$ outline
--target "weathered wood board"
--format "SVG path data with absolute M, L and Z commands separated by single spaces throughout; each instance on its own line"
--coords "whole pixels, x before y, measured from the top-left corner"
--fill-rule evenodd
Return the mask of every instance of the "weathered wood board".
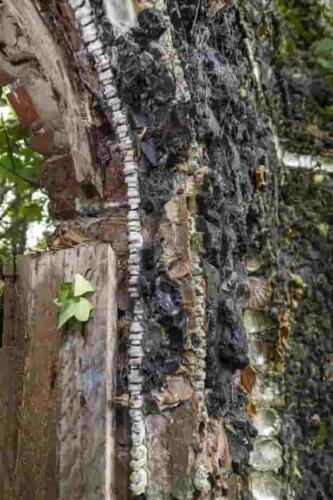
M 96 500 L 113 498 L 113 479 L 114 457 L 112 399 L 114 380 L 116 337 L 116 265 L 114 253 L 108 244 L 91 246 L 83 246 L 45 254 L 39 257 L 24 257 L 19 259 L 16 286 L 16 312 L 15 345 L 23 355 L 18 361 L 17 378 L 23 382 L 18 384 L 19 417 L 18 444 L 15 474 L 16 480 L 16 498 L 27 500 Z M 97 291 L 91 295 L 90 300 L 96 307 L 93 318 L 86 324 L 74 322 L 61 331 L 57 331 L 57 308 L 53 303 L 62 282 L 72 281 L 76 273 L 84 274 L 94 285 Z
M 16 417 L 15 412 L 13 357 L 13 349 L 8 347 L 0 348 L 0 499 L 11 499 L 12 491 L 13 479 L 15 460 Z

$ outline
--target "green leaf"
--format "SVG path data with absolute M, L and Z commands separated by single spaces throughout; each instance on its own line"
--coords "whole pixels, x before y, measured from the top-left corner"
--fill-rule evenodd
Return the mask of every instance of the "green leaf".
M 91 292 L 95 292 L 95 289 L 90 282 L 86 279 L 80 274 L 76 274 L 75 278 L 74 279 L 74 296 L 76 297 L 80 297 L 85 294 Z
M 28 222 L 32 222 L 41 220 L 42 216 L 42 207 L 36 202 L 31 202 L 33 203 L 29 203 L 26 205 L 22 204 L 17 213 L 17 216 L 24 219 Z
M 91 311 L 95 308 L 94 307 L 89 300 L 86 299 L 82 297 L 80 297 L 80 301 L 75 304 L 75 310 L 74 314 L 77 320 L 81 321 L 82 322 L 86 322 L 89 320 Z
M 54 302 L 58 307 L 65 305 L 68 300 L 72 297 L 72 283 L 68 282 L 65 282 L 61 284 L 59 292 Z
M 70 319 L 75 318 L 81 322 L 87 322 L 90 318 L 91 311 L 95 308 L 90 302 L 90 301 L 82 297 L 78 299 L 72 299 L 67 301 L 62 307 L 59 312 L 58 329 L 62 328 Z
M 75 311 L 75 307 L 77 303 L 73 300 L 71 300 L 66 302 L 64 306 L 60 309 L 58 321 L 58 329 L 62 328 L 66 322 L 68 322 L 73 316 L 74 318 Z
M 85 322 L 89 320 L 91 312 L 94 308 L 90 301 L 81 296 L 87 293 L 94 292 L 95 290 L 91 283 L 80 274 L 76 274 L 73 283 L 67 282 L 62 283 L 59 291 L 54 303 L 60 308 L 58 322 L 58 329 L 62 328 L 66 322 L 75 317 L 78 321 Z
M 318 58 L 317 62 L 323 69 L 330 70 L 330 71 L 333 70 L 333 63 L 330 61 L 326 59 L 320 58 Z
M 333 52 L 333 38 L 329 37 L 326 37 L 315 43 L 314 46 L 315 52 L 318 52 L 316 53 L 321 54 Z

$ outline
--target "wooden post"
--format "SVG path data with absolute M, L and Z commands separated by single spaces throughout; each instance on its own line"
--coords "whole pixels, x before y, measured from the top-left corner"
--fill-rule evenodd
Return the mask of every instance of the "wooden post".
M 98 499 L 109 500 L 113 497 L 113 481 L 114 457 L 112 401 L 114 382 L 116 335 L 116 264 L 114 254 L 110 246 L 105 245 L 83 246 L 46 254 L 39 257 L 23 257 L 18 260 L 15 309 L 16 317 L 15 337 L 17 350 L 23 354 L 17 360 L 17 392 L 19 420 L 18 447 L 15 472 L 16 482 L 16 499 L 33 500 Z M 94 317 L 87 323 L 74 323 L 61 331 L 57 331 L 57 309 L 53 302 L 61 283 L 65 281 L 72 281 L 76 273 L 85 274 L 98 290 L 90 297 L 96 307 Z
M 4 290 L 3 303 L 3 334 L 2 343 L 3 347 L 11 347 L 14 341 L 13 337 L 14 315 L 14 293 L 15 271 L 14 261 L 4 261 L 3 264 L 2 274 L 2 278 L 5 284 Z
M 0 348 L 0 439 L 0 498 L 6 500 L 11 500 L 15 461 L 16 420 L 14 389 L 13 348 Z

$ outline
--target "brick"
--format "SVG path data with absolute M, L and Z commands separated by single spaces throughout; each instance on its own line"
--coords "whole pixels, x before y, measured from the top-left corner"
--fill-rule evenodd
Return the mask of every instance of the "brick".
M 16 90 L 12 92 L 7 95 L 9 101 L 19 118 L 21 125 L 25 128 L 29 128 L 35 121 L 39 120 L 39 116 L 36 109 L 34 104 L 30 96 L 26 90 L 23 86 L 18 86 Z
M 119 214 L 114 213 L 110 215 L 109 220 L 100 224 L 98 238 L 102 241 L 111 243 L 114 250 L 118 256 L 127 255 L 128 251 L 127 224 L 126 215 L 126 211 L 120 209 Z
M 50 201 L 48 207 L 49 212 L 51 216 L 57 219 L 65 219 L 65 220 L 73 218 L 76 214 L 75 197 L 65 196 L 62 195 Z
M 65 38 L 66 38 L 69 44 L 73 50 L 79 50 L 82 45 L 82 43 L 77 29 L 77 25 L 73 9 L 70 6 L 66 1 L 60 1 L 58 5 L 60 12 L 60 18 Z
M 1 69 L 0 70 L 0 87 L 6 86 L 10 84 L 11 83 L 13 83 L 14 79 L 5 71 Z
M 119 269 L 117 273 L 117 301 L 118 309 L 122 311 L 125 311 L 130 309 L 130 299 L 128 291 L 128 280 L 129 276 L 127 271 Z
M 40 177 L 43 186 L 50 192 L 54 191 L 70 189 L 73 190 L 78 183 L 76 181 L 74 169 L 73 160 L 70 154 L 65 154 L 58 157 L 53 157 L 45 161 L 43 167 Z
M 68 3 L 67 0 L 60 0 L 58 6 L 62 17 L 68 20 L 68 21 L 74 29 L 76 26 L 76 21 L 74 12 L 72 8 Z
M 66 154 L 56 158 L 53 157 L 46 160 L 43 165 L 40 175 L 40 180 L 42 185 L 47 191 L 50 199 L 49 210 L 51 215 L 57 218 L 67 219 L 73 217 L 76 213 L 75 200 L 77 196 L 80 196 L 81 192 L 78 182 L 76 180 L 73 162 L 72 158 L 70 154 Z
M 105 184 L 104 189 L 104 196 L 106 200 L 114 202 L 122 203 L 127 201 L 127 187 L 121 163 L 114 163 L 108 164 L 105 170 L 106 176 Z
M 45 131 L 43 123 L 40 119 L 38 119 L 31 123 L 30 127 L 29 127 L 31 131 L 35 134 L 40 134 L 44 132 Z
M 54 149 L 54 134 L 52 130 L 41 129 L 30 141 L 30 143 L 33 149 L 41 154 L 46 156 L 50 156 Z

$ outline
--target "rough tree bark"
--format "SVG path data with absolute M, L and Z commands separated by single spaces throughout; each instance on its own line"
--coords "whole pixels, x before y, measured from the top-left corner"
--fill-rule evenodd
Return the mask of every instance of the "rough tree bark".
M 110 242 L 118 258 L 118 321 L 116 465 L 114 498 L 182 499 L 239 499 L 330 498 L 333 493 L 330 481 L 332 434 L 332 340 L 329 336 L 329 288 L 331 284 L 332 217 L 330 205 L 332 182 L 332 125 L 327 117 L 327 108 L 333 104 L 333 91 L 308 55 L 313 38 L 294 28 L 307 26 L 307 10 L 320 37 L 328 20 L 320 1 L 294 2 L 255 0 L 146 0 L 2 0 L 0 8 L 1 23 L 0 82 L 11 87 L 10 101 L 33 135 L 32 144 L 47 157 L 40 180 L 49 193 L 51 214 L 60 221 L 49 249 L 77 243 L 82 233 L 93 241 Z

